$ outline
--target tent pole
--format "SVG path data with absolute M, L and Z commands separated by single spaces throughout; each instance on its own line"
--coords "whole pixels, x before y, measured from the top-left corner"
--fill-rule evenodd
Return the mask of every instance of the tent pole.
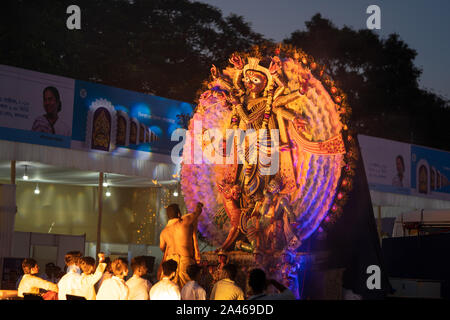
M 98 214 L 97 233 L 96 252 L 96 256 L 98 256 L 98 253 L 101 252 L 101 228 L 102 212 L 102 208 L 103 188 L 103 172 L 100 172 L 99 175 L 98 196 Z
M 16 161 L 14 160 L 12 160 L 10 164 L 10 184 L 16 184 Z

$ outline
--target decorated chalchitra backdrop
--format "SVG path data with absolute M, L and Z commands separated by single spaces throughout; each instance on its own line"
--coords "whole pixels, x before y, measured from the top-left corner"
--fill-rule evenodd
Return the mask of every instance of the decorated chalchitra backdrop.
M 205 205 L 198 224 L 200 233 L 207 241 L 223 250 L 240 250 L 252 253 L 263 258 L 265 266 L 269 269 L 280 263 L 283 255 L 295 255 L 302 242 L 315 232 L 324 229 L 340 215 L 348 193 L 351 189 L 356 156 L 355 141 L 349 125 L 350 108 L 347 103 L 345 94 L 337 87 L 323 66 L 299 49 L 285 46 L 276 48 L 257 48 L 251 53 L 234 54 L 229 61 L 229 66 L 221 70 L 213 66 L 210 79 L 204 83 L 194 115 L 189 124 L 189 135 L 184 149 L 181 173 L 181 182 L 187 208 L 193 211 L 198 200 Z M 199 145 L 202 153 L 199 160 L 196 151 Z

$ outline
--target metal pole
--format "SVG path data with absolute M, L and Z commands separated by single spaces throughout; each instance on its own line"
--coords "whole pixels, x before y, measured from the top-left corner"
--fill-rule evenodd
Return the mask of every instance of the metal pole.
M 96 254 L 97 257 L 100 251 L 101 253 L 101 228 L 102 212 L 102 208 L 103 188 L 103 172 L 100 172 L 99 175 L 98 197 L 98 214 L 97 233 Z
M 160 234 L 160 226 L 159 228 L 160 220 L 161 201 L 162 195 L 161 193 L 163 188 L 159 187 L 157 189 L 157 194 L 156 211 L 154 225 L 154 244 L 155 246 L 159 246 Z
M 16 161 L 14 160 L 12 160 L 10 166 L 11 170 L 10 168 L 10 183 L 12 184 L 16 184 Z

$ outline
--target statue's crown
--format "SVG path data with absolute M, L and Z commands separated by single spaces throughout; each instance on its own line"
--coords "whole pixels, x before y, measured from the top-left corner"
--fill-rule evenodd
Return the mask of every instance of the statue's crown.
M 248 62 L 246 66 L 248 66 L 247 70 L 248 69 L 252 69 L 257 70 L 263 67 L 259 65 L 260 59 L 255 57 L 249 57 L 247 60 Z

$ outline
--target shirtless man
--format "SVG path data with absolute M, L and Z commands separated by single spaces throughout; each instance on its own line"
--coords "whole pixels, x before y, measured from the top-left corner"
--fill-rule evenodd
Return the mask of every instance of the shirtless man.
M 196 232 L 197 221 L 202 211 L 203 204 L 199 202 L 197 205 L 195 212 L 187 214 L 181 217 L 181 213 L 177 204 L 172 204 L 167 207 L 166 212 L 168 217 L 168 221 L 166 227 L 162 231 L 160 235 L 160 248 L 164 254 L 161 263 L 170 259 L 175 260 L 178 264 L 178 269 L 175 278 L 173 281 L 179 285 L 180 289 L 190 280 L 187 274 L 187 267 L 192 264 L 199 262 L 199 256 Z

